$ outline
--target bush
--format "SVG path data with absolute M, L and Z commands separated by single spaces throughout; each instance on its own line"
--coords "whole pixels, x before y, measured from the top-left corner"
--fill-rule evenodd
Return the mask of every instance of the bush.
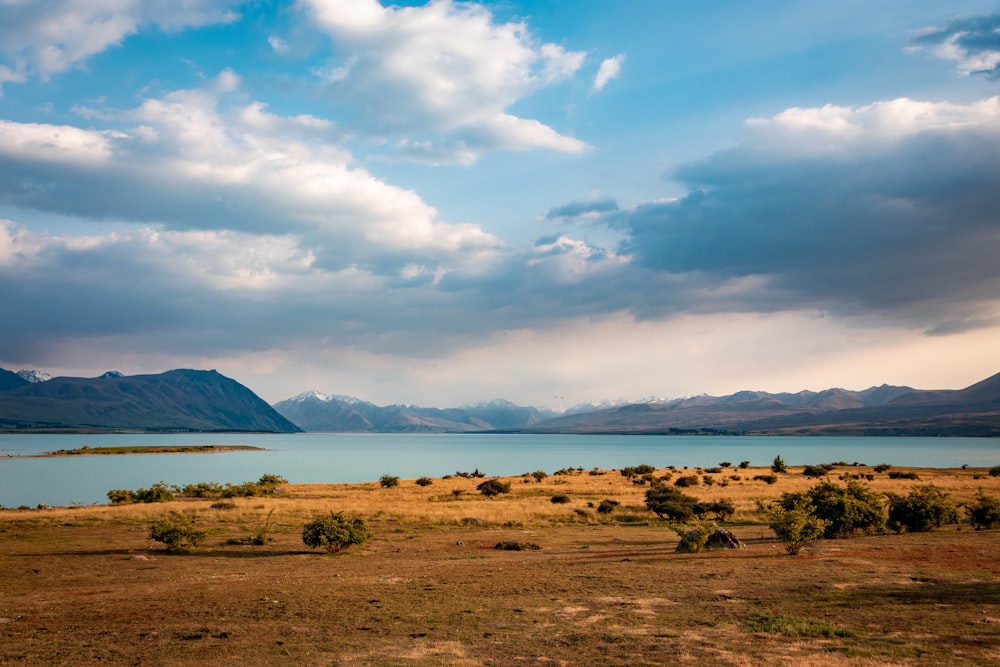
M 490 479 L 481 483 L 477 486 L 477 490 L 484 496 L 490 497 L 511 492 L 510 491 L 510 484 L 502 482 L 498 479 Z
M 171 512 L 168 516 L 157 520 L 150 528 L 150 539 L 166 544 L 167 550 L 173 552 L 187 552 L 193 550 L 207 535 L 206 531 L 199 530 L 196 526 L 194 517 L 176 512 Z
M 609 514 L 613 512 L 620 504 L 619 502 L 611 499 L 603 499 L 597 507 L 597 512 L 600 514 Z
M 772 463 L 771 468 L 772 472 L 777 473 L 783 473 L 787 472 L 787 467 L 781 456 L 777 455 L 774 459 Z
M 529 474 L 530 477 L 534 478 L 536 482 L 540 482 L 545 479 L 549 475 L 544 471 L 538 470 Z
M 269 474 L 263 474 L 256 483 L 251 481 L 240 484 L 226 484 L 223 488 L 221 494 L 223 498 L 242 497 L 253 497 L 273 494 L 281 484 L 287 483 L 287 479 L 277 475 Z
M 757 475 L 753 477 L 753 480 L 758 481 L 762 481 L 770 485 L 777 483 L 778 479 L 776 475 L 772 474 L 763 474 L 761 475 Z
M 379 480 L 380 485 L 384 488 L 390 488 L 397 487 L 399 483 L 399 477 L 390 475 L 383 475 Z
M 810 477 L 822 477 L 827 475 L 828 471 L 825 467 L 821 466 L 806 465 L 803 469 L 803 475 Z
M 784 545 L 788 554 L 797 555 L 801 549 L 811 542 L 823 536 L 827 525 L 825 521 L 815 516 L 813 509 L 804 498 L 800 498 L 791 507 L 787 507 L 778 502 L 767 505 L 758 500 L 758 509 L 766 518 L 769 526 Z
M 681 539 L 676 550 L 683 553 L 697 553 L 703 550 L 715 526 L 705 521 L 698 521 L 691 527 L 677 528 L 675 531 Z
M 726 499 L 721 499 L 715 501 L 699 503 L 696 504 L 694 512 L 697 516 L 702 516 L 709 513 L 714 514 L 717 521 L 725 521 L 732 517 L 735 512 L 735 506 L 732 500 Z
M 695 486 L 699 484 L 699 478 L 697 475 L 681 476 L 673 484 L 678 487 L 686 487 Z
M 107 496 L 112 504 L 118 505 L 123 504 L 131 504 L 136 502 L 136 497 L 134 491 L 127 489 L 112 489 L 107 492 Z
M 723 461 L 718 464 L 720 468 L 728 468 L 732 466 L 732 463 L 728 461 Z
M 970 523 L 975 530 L 991 529 L 1000 527 L 1000 499 L 988 496 L 980 489 L 976 497 L 976 502 L 965 506 L 965 511 L 968 515 Z
M 874 472 L 879 473 L 885 472 L 891 468 L 891 464 L 883 463 L 877 465 L 873 467 Z
M 146 503 L 169 502 L 175 500 L 175 495 L 171 489 L 166 486 L 162 481 L 154 484 L 148 489 L 140 488 L 135 491 L 135 496 L 136 502 Z
M 741 469 L 747 469 L 750 465 L 750 461 L 746 460 L 742 460 L 737 466 Z
M 957 523 L 959 518 L 956 506 L 948 499 L 947 495 L 932 485 L 916 487 L 908 495 L 887 494 L 889 503 L 888 518 L 888 527 L 895 532 L 925 532 L 945 524 Z
M 554 504 L 564 504 L 569 503 L 571 499 L 568 495 L 561 494 L 557 495 L 551 497 L 551 502 Z
M 333 553 L 338 552 L 352 545 L 361 545 L 370 538 L 371 533 L 364 519 L 357 517 L 349 517 L 340 512 L 330 512 L 329 514 L 317 516 L 303 527 L 302 538 L 303 542 L 311 548 L 323 548 L 328 552 Z
M 652 474 L 656 471 L 653 466 L 646 464 L 640 464 L 642 465 L 624 468 L 621 471 L 622 476 L 629 478 Z
M 206 498 L 216 498 L 222 495 L 223 488 L 220 484 L 213 482 L 200 482 L 195 484 L 189 484 L 182 487 L 174 487 L 176 492 L 180 495 L 185 497 Z
M 858 483 L 851 480 L 844 488 L 832 482 L 822 482 L 804 492 L 783 494 L 779 502 L 782 507 L 787 510 L 808 508 L 812 515 L 825 522 L 824 538 L 845 537 L 857 532 L 875 532 L 883 530 L 885 526 L 885 514 L 880 496 Z
M 421 487 L 425 487 L 433 484 L 433 480 L 427 477 L 421 477 L 416 479 L 415 483 Z
M 888 476 L 891 479 L 919 480 L 919 476 L 914 472 L 889 471 Z
M 655 485 L 646 492 L 645 500 L 647 508 L 662 518 L 666 518 L 672 521 L 683 522 L 690 520 L 695 514 L 695 509 L 698 502 L 696 498 L 689 496 L 674 488 L 662 485 Z
M 998 465 L 990 468 L 989 473 L 991 476 L 996 477 L 1000 476 L 1000 465 Z

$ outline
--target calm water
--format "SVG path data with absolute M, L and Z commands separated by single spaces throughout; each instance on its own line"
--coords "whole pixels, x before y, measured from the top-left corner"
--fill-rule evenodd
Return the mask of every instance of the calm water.
M 296 483 L 373 481 L 386 474 L 407 478 L 444 475 L 477 468 L 488 475 L 510 475 L 539 470 L 551 472 L 568 467 L 612 469 L 642 464 L 698 467 L 748 460 L 754 465 L 768 465 L 779 453 L 789 466 L 838 461 L 936 467 L 991 466 L 1000 464 L 1000 439 L 979 438 L 719 437 L 658 436 L 343 434 L 248 435 L 240 434 L 117 435 L 0 435 L 0 505 L 8 507 L 43 503 L 51 505 L 106 503 L 108 489 L 146 487 L 161 480 L 173 485 L 208 481 L 236 483 L 256 479 L 266 473 L 279 474 Z M 199 445 L 255 445 L 268 451 L 223 453 L 73 457 L 33 459 L 30 454 L 88 446 L 163 445 Z

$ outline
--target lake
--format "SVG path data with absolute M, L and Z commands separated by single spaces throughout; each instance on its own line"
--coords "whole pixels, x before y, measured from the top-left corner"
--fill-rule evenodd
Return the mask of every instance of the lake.
M 412 478 L 423 476 L 436 477 L 477 468 L 487 475 L 511 475 L 540 470 L 550 473 L 563 468 L 610 469 L 646 464 L 657 466 L 706 467 L 730 460 L 734 465 L 746 459 L 756 466 L 769 465 L 777 454 L 790 466 L 838 461 L 930 467 L 989 467 L 1000 464 L 1000 438 L 923 438 L 678 436 L 476 434 L 309 434 L 104 434 L 96 435 L 0 434 L 0 505 L 7 507 L 106 503 L 108 489 L 146 487 L 158 481 L 179 485 L 207 481 L 239 483 L 273 472 L 295 483 L 331 483 L 373 481 L 384 475 Z M 247 445 L 261 447 L 267 451 L 215 453 L 27 458 L 34 454 L 61 449 L 134 445 Z

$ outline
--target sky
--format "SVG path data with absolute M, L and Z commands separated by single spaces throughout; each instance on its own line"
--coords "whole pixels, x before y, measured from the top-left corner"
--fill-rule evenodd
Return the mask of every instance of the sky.
M 1000 3 L 975 0 L 790 1 L 519 0 L 380 3 L 376 0 L 0 0 L 0 367 L 90 377 L 111 369 L 134 375 L 178 368 L 215 369 L 274 402 L 311 390 L 385 403 L 454 406 L 498 399 L 558 409 L 584 402 L 731 393 L 740 390 L 862 389 L 884 383 L 926 388 L 962 388 L 1000 370 Z

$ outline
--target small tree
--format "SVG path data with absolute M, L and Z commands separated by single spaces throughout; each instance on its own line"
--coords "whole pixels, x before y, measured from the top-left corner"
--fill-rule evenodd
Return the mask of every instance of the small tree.
M 784 545 L 788 554 L 797 555 L 801 549 L 813 541 L 823 536 L 827 523 L 813 514 L 813 509 L 804 499 L 800 499 L 792 507 L 787 508 L 780 503 L 765 504 L 762 500 L 757 502 L 758 511 L 766 517 L 769 526 Z
M 329 514 L 317 516 L 303 527 L 302 538 L 303 542 L 311 548 L 324 548 L 327 552 L 336 553 L 352 545 L 361 545 L 370 538 L 371 532 L 363 518 L 346 516 L 341 512 L 330 512 Z
M 399 477 L 390 475 L 383 475 L 379 480 L 380 485 L 384 488 L 390 488 L 397 487 L 399 483 Z
M 980 530 L 1000 527 L 1000 499 L 986 495 L 980 488 L 976 497 L 976 503 L 965 505 L 965 511 L 968 515 L 970 523 L 975 530 Z
M 664 485 L 655 485 L 646 492 L 645 499 L 647 508 L 662 518 L 678 522 L 685 522 L 691 519 L 696 512 L 697 499 L 687 495 L 675 488 Z
M 495 478 L 484 481 L 477 486 L 477 489 L 481 494 L 488 497 L 492 497 L 497 495 L 509 493 L 510 491 L 510 483 L 505 483 Z
M 774 459 L 772 463 L 771 468 L 772 472 L 777 473 L 787 473 L 787 467 L 784 461 L 780 455 L 777 455 Z
M 597 509 L 598 514 L 610 514 L 620 505 L 619 501 L 614 500 L 610 499 L 604 499 L 598 504 Z
M 888 516 L 888 527 L 895 532 L 925 532 L 942 525 L 959 522 L 957 508 L 942 491 L 932 485 L 916 487 L 905 496 L 889 493 L 887 495 L 889 503 Z
M 807 509 L 817 518 L 825 522 L 824 538 L 846 537 L 857 532 L 878 532 L 885 528 L 885 514 L 880 496 L 857 482 L 851 481 L 844 488 L 832 482 L 822 482 L 804 492 L 783 494 L 779 502 L 787 510 L 798 508 Z
M 415 483 L 421 487 L 425 487 L 433 484 L 433 479 L 426 477 L 421 477 L 416 479 Z
M 107 492 L 107 496 L 112 504 L 118 505 L 123 504 L 131 504 L 136 502 L 136 497 L 134 491 L 127 489 L 112 489 Z
M 187 552 L 193 550 L 206 537 L 207 532 L 197 528 L 193 516 L 173 511 L 169 515 L 158 520 L 151 526 L 150 539 L 166 544 L 168 552 Z

